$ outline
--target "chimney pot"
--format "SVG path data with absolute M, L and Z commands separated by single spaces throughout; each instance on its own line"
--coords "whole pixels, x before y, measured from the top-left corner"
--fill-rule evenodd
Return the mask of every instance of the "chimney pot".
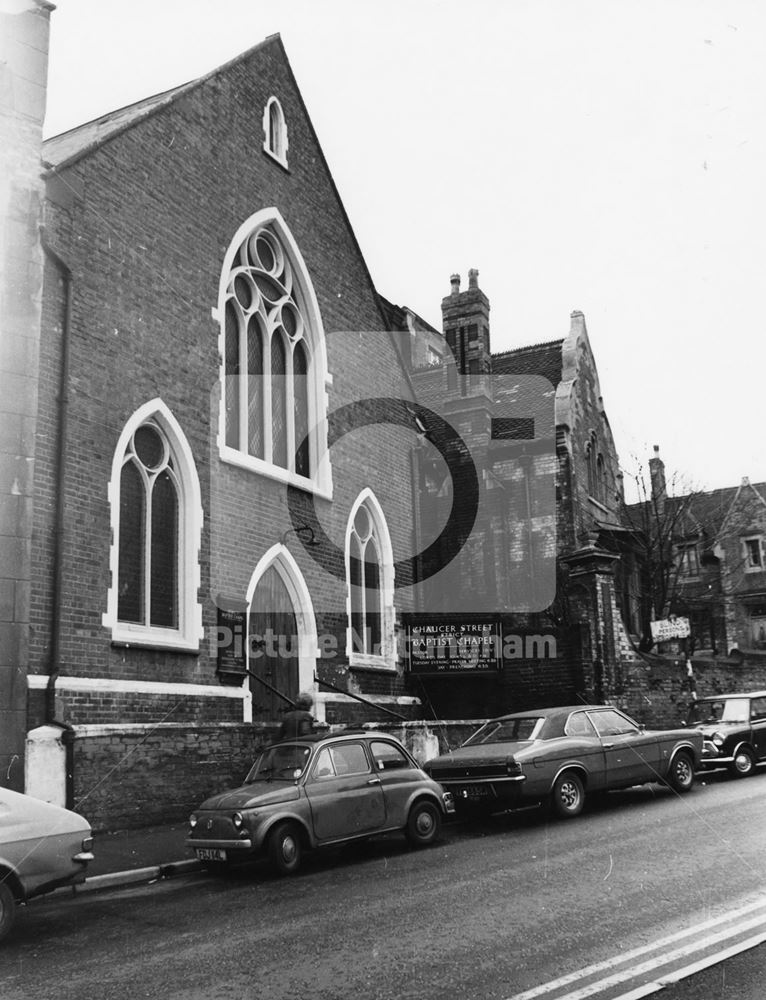
M 451 295 L 457 295 L 460 291 L 460 287 L 461 279 L 459 274 L 453 274 L 450 279 L 451 283 Z
M 469 289 L 478 289 L 478 269 L 473 268 L 468 271 L 469 283 Z

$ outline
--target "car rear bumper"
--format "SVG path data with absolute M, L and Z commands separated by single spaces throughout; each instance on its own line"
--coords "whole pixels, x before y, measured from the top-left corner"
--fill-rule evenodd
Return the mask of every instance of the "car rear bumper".
M 525 775 L 515 775 L 506 777 L 493 777 L 450 779 L 438 779 L 445 789 L 452 793 L 457 812 L 486 808 L 510 808 L 521 800 Z
M 185 841 L 186 846 L 192 849 L 198 848 L 203 849 L 243 850 L 252 850 L 253 844 L 249 838 L 245 839 L 215 839 L 187 838 Z

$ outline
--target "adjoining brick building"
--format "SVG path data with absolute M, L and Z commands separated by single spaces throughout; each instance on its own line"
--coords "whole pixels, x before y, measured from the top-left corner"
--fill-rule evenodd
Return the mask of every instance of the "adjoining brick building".
M 459 275 L 453 275 L 451 293 L 442 302 L 443 330 L 441 351 L 437 331 L 430 330 L 429 355 L 412 374 L 418 401 L 446 414 L 468 444 L 477 469 L 479 484 L 475 523 L 468 542 L 432 583 L 440 597 L 408 618 L 417 641 L 410 644 L 412 683 L 434 716 L 445 718 L 474 717 L 531 706 L 603 699 L 620 692 L 622 665 L 635 657 L 621 614 L 631 610 L 623 583 L 622 557 L 630 555 L 623 519 L 622 479 L 583 315 L 574 311 L 566 338 L 495 354 L 490 351 L 489 300 L 479 287 L 477 271 L 470 271 L 468 288 L 461 292 Z M 444 523 L 453 500 L 452 477 L 433 455 L 415 449 L 419 488 L 418 526 Z M 438 634 L 446 635 L 454 650 L 433 656 Z M 412 313 L 390 314 L 402 329 L 412 324 Z M 477 644 L 470 634 L 478 632 L 485 642 Z

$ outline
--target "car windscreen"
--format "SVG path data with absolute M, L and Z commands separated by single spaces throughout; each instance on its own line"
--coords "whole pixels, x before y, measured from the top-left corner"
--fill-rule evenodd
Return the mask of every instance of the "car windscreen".
M 728 699 L 707 700 L 697 702 L 690 708 L 688 721 L 693 724 L 710 724 L 718 722 L 727 723 L 746 723 L 749 718 L 749 700 L 745 698 L 730 698 Z
M 512 719 L 491 721 L 485 724 L 465 742 L 464 746 L 533 740 L 537 738 L 545 720 L 541 717 L 520 717 Z
M 311 747 L 305 744 L 295 744 L 290 743 L 276 745 L 265 750 L 255 762 L 246 779 L 246 783 L 262 780 L 281 780 L 294 781 L 302 776 L 308 764 L 311 753 Z

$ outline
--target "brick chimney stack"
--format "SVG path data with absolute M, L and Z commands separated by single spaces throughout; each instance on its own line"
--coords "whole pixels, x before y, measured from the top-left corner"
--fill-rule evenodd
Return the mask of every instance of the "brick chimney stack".
M 472 268 L 468 274 L 468 289 L 460 292 L 460 276 L 456 274 L 451 275 L 451 294 L 442 300 L 443 328 L 444 335 L 453 353 L 458 371 L 463 374 L 488 374 L 491 370 L 490 340 L 489 333 L 489 301 L 478 285 L 478 270 Z
M 656 508 L 660 514 L 664 512 L 664 505 L 667 494 L 666 485 L 665 468 L 664 463 L 659 455 L 659 445 L 654 445 L 654 456 L 650 459 L 649 464 L 651 487 L 651 496 Z

